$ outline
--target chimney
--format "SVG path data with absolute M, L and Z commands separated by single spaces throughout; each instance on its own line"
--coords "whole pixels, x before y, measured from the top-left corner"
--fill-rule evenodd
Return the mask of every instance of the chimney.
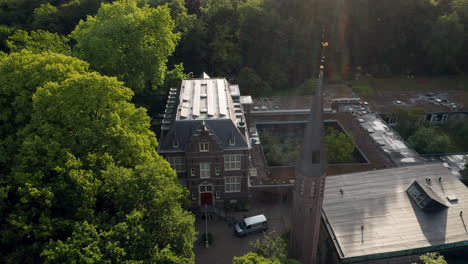
M 244 121 L 243 117 L 241 117 L 241 118 L 237 125 L 238 125 L 238 128 L 242 135 L 245 135 L 246 133 L 246 129 L 247 127 L 245 122 Z

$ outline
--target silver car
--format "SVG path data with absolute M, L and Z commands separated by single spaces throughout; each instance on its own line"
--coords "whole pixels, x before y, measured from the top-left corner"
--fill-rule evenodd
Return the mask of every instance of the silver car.
M 260 232 L 264 231 L 268 229 L 268 225 L 266 217 L 263 215 L 256 215 L 258 216 L 254 216 L 246 218 L 241 221 L 234 226 L 234 231 L 236 235 L 241 236 L 245 236 L 249 234 L 249 233 Z

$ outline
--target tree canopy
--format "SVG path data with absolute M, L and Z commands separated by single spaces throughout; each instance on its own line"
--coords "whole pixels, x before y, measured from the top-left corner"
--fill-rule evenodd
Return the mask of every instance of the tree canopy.
M 77 41 L 74 52 L 78 57 L 90 63 L 91 67 L 103 74 L 117 77 L 136 92 L 141 92 L 146 88 L 154 89 L 163 84 L 166 75 L 168 58 L 175 49 L 179 36 L 174 30 L 175 24 L 170 15 L 170 9 L 166 6 L 159 6 L 153 9 L 147 5 L 139 7 L 136 1 L 120 1 L 110 4 L 102 4 L 96 16 L 89 16 L 85 21 L 81 21 L 70 36 Z
M 55 53 L 59 53 L 67 55 L 71 55 L 70 46 L 66 43 L 69 41 L 68 38 L 58 34 L 42 30 L 28 32 L 21 30 L 17 30 L 13 35 L 9 36 L 6 42 L 8 49 L 12 52 L 18 52 L 22 50 L 22 49 L 26 49 L 36 53 L 38 53 L 46 51 L 50 51 Z
M 331 128 L 327 128 L 326 135 L 327 159 L 327 161 L 331 164 L 350 163 L 352 160 L 352 155 L 355 147 L 354 146 L 353 140 L 351 136 L 330 127 Z
M 234 257 L 233 262 L 235 264 L 298 264 L 300 263 L 296 260 L 288 258 L 288 252 L 286 238 L 287 237 L 270 235 L 265 234 L 263 237 L 256 240 L 250 243 L 253 248 L 253 251 L 243 256 L 238 257 Z
M 193 263 L 194 218 L 181 207 L 188 195 L 178 183 L 175 173 L 170 166 L 156 151 L 157 143 L 154 133 L 149 130 L 149 118 L 143 108 L 136 108 L 130 101 L 134 93 L 115 78 L 103 76 L 95 72 L 87 72 L 88 64 L 77 59 L 53 53 L 33 54 L 27 50 L 20 53 L 14 53 L 0 60 L 3 92 L 10 100 L 2 102 L 5 106 L 3 128 L 14 140 L 3 141 L 14 161 L 1 181 L 0 196 L 0 233 L 2 248 L 0 263 L 42 262 L 49 263 L 135 263 L 139 262 Z M 24 83 L 19 82 L 22 74 L 29 74 L 35 78 L 24 78 Z M 10 69 L 25 69 L 19 73 Z

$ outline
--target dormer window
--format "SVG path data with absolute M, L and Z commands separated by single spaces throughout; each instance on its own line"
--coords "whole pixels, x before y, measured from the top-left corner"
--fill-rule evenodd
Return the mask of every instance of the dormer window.
M 209 143 L 199 143 L 199 151 L 202 152 L 208 152 L 209 150 Z
M 231 146 L 236 144 L 235 138 L 233 137 L 231 137 L 229 141 L 229 145 L 231 145 Z
M 179 146 L 178 141 L 174 139 L 173 142 L 173 148 L 178 148 Z

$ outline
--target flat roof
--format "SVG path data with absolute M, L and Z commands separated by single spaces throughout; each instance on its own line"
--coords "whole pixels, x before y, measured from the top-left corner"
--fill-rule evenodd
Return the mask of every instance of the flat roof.
M 342 259 L 346 259 L 350 262 L 371 259 L 376 259 L 391 256 L 405 255 L 428 251 L 468 245 L 468 190 L 462 182 L 440 163 L 427 164 L 341 175 L 326 178 L 325 195 L 323 206 L 324 217 L 327 221 L 328 226 Z M 427 187 L 447 202 L 448 208 L 429 213 L 421 209 L 409 196 L 405 190 L 416 180 Z M 454 196 L 459 200 L 452 202 L 448 201 L 447 196 Z M 460 215 L 460 210 L 465 212 L 464 220 Z M 431 183 L 427 182 L 426 178 L 431 178 Z
M 454 92 L 452 91 L 438 91 L 434 92 L 387 92 L 365 93 L 358 94 L 363 101 L 367 101 L 374 111 L 381 113 L 393 112 L 395 107 L 410 108 L 420 108 L 430 113 L 467 111 L 464 106 L 463 93 L 468 94 L 468 93 L 459 91 Z
M 230 86 L 231 86 L 225 78 L 204 78 L 202 79 L 185 79 L 182 81 L 176 115 L 176 120 L 196 120 L 219 119 L 235 119 L 234 109 Z

